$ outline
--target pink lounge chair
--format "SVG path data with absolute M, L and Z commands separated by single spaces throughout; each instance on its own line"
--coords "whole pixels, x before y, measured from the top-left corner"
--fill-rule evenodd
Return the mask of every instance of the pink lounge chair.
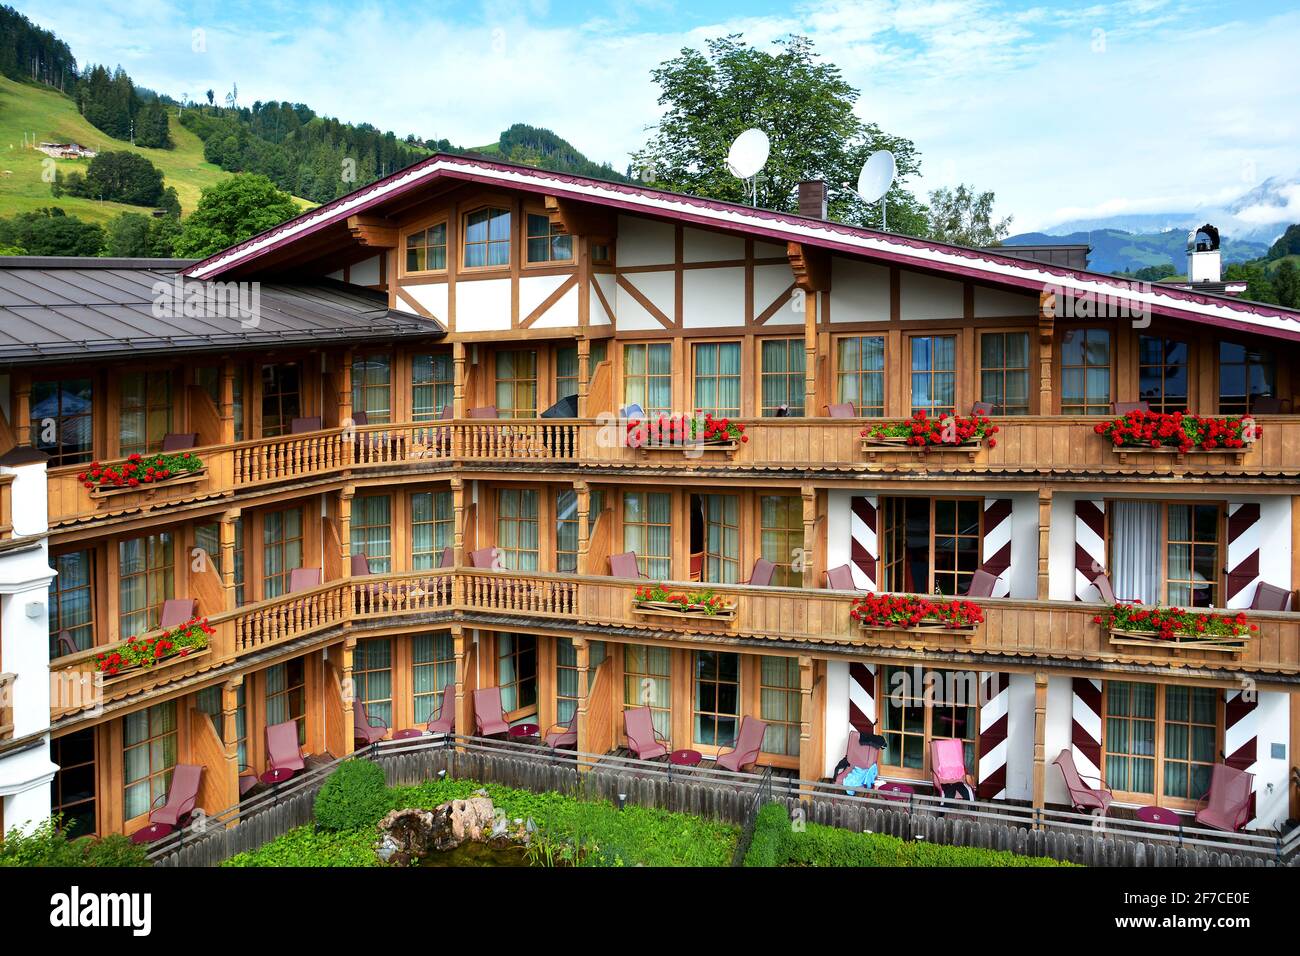
M 468 412 L 468 417 L 476 419 L 496 419 L 500 417 L 496 406 L 484 406 L 486 407 L 471 408 Z
M 966 785 L 967 772 L 965 767 L 963 742 L 955 737 L 931 740 L 932 781 L 937 795 L 944 796 L 944 785 Z
M 865 745 L 861 743 L 862 731 L 850 724 L 848 734 L 845 757 L 846 765 L 835 775 L 834 782 L 838 785 L 842 785 L 849 772 L 854 768 L 868 768 L 877 763 L 879 758 L 880 748 L 872 745 Z
M 648 577 L 640 572 L 637 556 L 635 552 L 628 552 L 620 554 L 614 554 L 609 556 L 611 576 L 618 578 L 643 579 Z
M 292 418 L 291 422 L 290 433 L 296 435 L 322 430 L 323 424 L 322 416 L 309 416 L 305 417 Z
M 992 416 L 995 406 L 991 403 L 979 401 L 972 404 L 971 415 L 981 415 L 985 417 Z
M 195 448 L 199 438 L 198 433 L 170 433 L 165 435 L 162 442 L 161 451 L 166 452 L 184 451 Z
M 305 763 L 300 749 L 298 727 L 296 721 L 291 720 L 266 727 L 266 740 L 269 766 L 273 769 L 287 769 L 297 772 L 305 769 Z
M 1257 586 L 1250 608 L 1251 610 L 1284 612 L 1289 610 L 1292 596 L 1291 591 L 1260 581 Z
M 474 700 L 476 732 L 480 736 L 490 736 L 507 733 L 510 727 L 503 714 L 499 687 L 490 687 L 473 691 Z
M 998 577 L 980 568 L 974 572 L 964 597 L 971 598 L 983 598 L 992 597 L 993 591 L 998 581 Z
M 775 570 L 775 564 L 767 559 L 760 558 L 755 561 L 749 580 L 744 583 L 748 585 L 766 587 L 771 586 Z
M 766 722 L 747 715 L 743 717 L 735 748 L 730 751 L 717 757 L 715 767 L 739 773 L 744 767 L 754 764 L 758 758 L 767 726 Z
M 354 740 L 368 746 L 385 738 L 389 729 L 386 723 L 380 718 L 370 715 L 365 711 L 363 702 L 359 699 L 354 699 Z
M 165 600 L 160 616 L 160 628 L 171 628 L 187 623 L 195 618 L 197 602 L 191 598 L 179 598 Z
M 849 402 L 845 403 L 836 403 L 823 406 L 827 409 L 828 417 L 833 418 L 852 418 L 856 416 L 856 411 L 854 403 Z
M 76 644 L 69 631 L 61 630 L 57 637 L 57 644 L 59 651 L 59 656 L 65 656 L 71 654 L 77 653 L 79 649 Z
M 1125 415 L 1132 411 L 1148 412 L 1150 409 L 1149 403 L 1146 400 L 1133 402 L 1115 402 L 1111 404 L 1112 413 L 1118 415 Z
M 195 807 L 204 766 L 179 764 L 174 767 L 171 782 L 164 805 L 149 814 L 149 824 L 166 824 L 178 830 L 187 820 Z
M 1208 792 L 1200 801 L 1195 817 L 1197 823 L 1228 832 L 1236 832 L 1243 828 L 1249 820 L 1254 775 L 1223 764 L 1215 764 L 1212 768 L 1211 782 Z
M 426 730 L 432 734 L 450 734 L 455 732 L 455 711 L 456 695 L 454 682 L 449 682 L 444 688 L 441 698 L 437 715 L 429 720 L 426 725 Z
M 311 589 L 320 586 L 322 573 L 320 568 L 297 568 L 290 571 L 287 593 L 295 593 Z
M 848 563 L 828 570 L 824 572 L 827 589 L 851 591 L 856 590 L 851 567 Z
M 669 754 L 670 742 L 660 735 L 654 726 L 652 711 L 648 706 L 625 710 L 625 728 L 629 749 L 634 751 L 638 759 L 651 760 Z
M 1116 597 L 1106 572 L 1102 571 L 1095 576 L 1092 583 L 1101 597 L 1103 602 L 1109 605 L 1113 605 L 1117 603 Z
M 454 565 L 454 556 L 452 547 L 445 547 L 439 555 L 436 566 L 437 569 L 450 568 Z
M 372 574 L 367 555 L 361 553 L 359 554 L 354 554 L 350 556 L 350 570 L 351 576 L 355 577 L 368 576 Z
M 1079 773 L 1075 763 L 1072 750 L 1065 747 L 1052 762 L 1061 770 L 1073 808 L 1080 813 L 1099 809 L 1104 816 L 1113 800 L 1113 793 L 1104 787 L 1103 781 L 1098 777 L 1085 777 Z M 1095 787 L 1089 785 L 1086 780 L 1096 781 Z
M 470 553 L 471 561 L 474 568 L 478 569 L 501 570 L 498 559 L 499 553 L 499 549 L 491 547 L 476 550 Z
M 578 713 L 576 707 L 570 719 L 566 724 L 557 724 L 546 732 L 543 743 L 549 748 L 555 750 L 566 747 L 576 747 L 578 739 L 577 726 Z

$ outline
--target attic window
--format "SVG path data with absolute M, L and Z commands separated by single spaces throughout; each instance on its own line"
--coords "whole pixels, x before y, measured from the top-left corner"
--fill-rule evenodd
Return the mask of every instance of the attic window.
M 502 267 L 510 264 L 511 212 L 501 208 L 483 208 L 470 213 L 465 218 L 464 254 L 464 267 L 469 268 Z
M 428 271 L 441 271 L 446 269 L 446 260 L 447 228 L 446 223 L 439 223 L 419 232 L 406 236 L 406 269 L 408 273 Z
M 529 213 L 527 217 L 527 259 L 528 263 L 568 262 L 573 260 L 573 252 L 572 237 L 563 233 L 559 225 L 551 221 L 549 216 Z

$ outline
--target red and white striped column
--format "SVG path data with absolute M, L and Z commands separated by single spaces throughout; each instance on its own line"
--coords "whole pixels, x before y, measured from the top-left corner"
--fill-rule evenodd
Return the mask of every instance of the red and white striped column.
M 980 684 L 982 695 L 979 717 L 979 752 L 977 776 L 977 796 L 981 799 L 1001 799 L 1005 797 L 1007 782 L 1008 732 L 1008 716 L 1010 701 L 1010 674 L 993 672 L 980 674 Z
M 1260 725 L 1257 694 L 1254 690 L 1225 690 L 1224 732 L 1224 763 L 1231 767 L 1254 774 L 1253 788 L 1258 788 L 1260 781 L 1260 770 L 1258 764 L 1258 741 Z M 1252 791 L 1248 821 L 1253 820 L 1256 814 L 1257 793 Z
M 876 697 L 876 664 L 854 661 L 849 664 L 849 722 L 858 731 L 864 733 L 874 733 L 877 718 Z
M 1080 774 L 1102 778 L 1101 766 L 1102 734 L 1102 681 L 1085 678 L 1072 678 L 1072 708 L 1071 741 L 1075 762 Z
M 1104 500 L 1077 499 L 1075 503 L 1075 600 L 1096 601 L 1099 597 L 1092 583 L 1095 576 L 1104 569 L 1106 560 L 1105 535 Z
M 852 496 L 850 504 L 850 562 L 855 586 L 861 589 L 875 591 L 877 584 L 877 570 L 879 551 L 877 531 L 878 523 L 878 499 L 874 496 Z
M 1009 572 L 1012 560 L 1012 517 L 1013 503 L 1011 499 L 986 498 L 984 504 L 984 517 L 981 535 L 981 555 L 982 569 L 1000 579 L 993 592 L 994 597 L 1005 597 L 1010 591 Z
M 1256 502 L 1229 504 L 1227 526 L 1227 570 L 1224 606 L 1230 608 L 1248 608 L 1253 601 L 1256 583 L 1260 580 L 1260 544 L 1263 533 L 1260 504 Z

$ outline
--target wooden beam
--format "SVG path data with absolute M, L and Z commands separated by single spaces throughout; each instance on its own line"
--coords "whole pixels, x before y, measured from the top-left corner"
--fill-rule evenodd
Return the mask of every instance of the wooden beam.
M 1034 728 L 1035 736 L 1033 774 L 1033 807 L 1042 808 L 1045 804 L 1046 751 L 1045 747 L 1048 676 L 1045 671 L 1035 672 L 1035 695 Z
M 617 232 L 615 215 L 607 208 L 552 196 L 544 196 L 544 204 L 552 222 L 560 225 L 569 235 L 585 237 L 606 244 L 612 242 Z
M 825 250 L 808 247 L 796 242 L 788 242 L 787 247 L 787 255 L 795 280 L 795 284 L 806 292 L 829 292 L 831 288 L 831 262 L 829 254 Z
M 352 237 L 365 246 L 387 249 L 397 248 L 398 240 L 398 229 L 395 223 L 385 217 L 354 215 L 347 218 L 347 227 Z

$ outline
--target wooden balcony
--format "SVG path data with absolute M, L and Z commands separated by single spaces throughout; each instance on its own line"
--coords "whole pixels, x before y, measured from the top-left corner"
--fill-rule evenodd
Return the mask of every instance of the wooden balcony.
M 737 608 L 732 618 L 646 616 L 635 611 L 632 600 L 639 582 L 605 577 L 481 570 L 451 569 L 343 579 L 208 618 L 215 631 L 207 652 L 103 682 L 96 680 L 96 658 L 113 644 L 52 661 L 52 710 L 56 718 L 137 694 L 280 645 L 365 622 L 418 629 L 432 618 L 491 627 L 518 621 L 534 627 L 588 625 L 650 639 L 698 637 L 713 646 L 720 642 L 822 645 L 837 654 L 849 651 L 907 661 L 938 657 L 949 661 L 972 660 L 985 670 L 1002 666 L 1050 666 L 1052 662 L 1076 661 L 1102 665 L 1132 664 L 1220 674 L 1287 675 L 1300 673 L 1300 614 L 1249 612 L 1259 631 L 1236 653 L 1191 648 L 1127 646 L 1113 643 L 1107 629 L 1093 621 L 1102 606 L 1073 602 L 981 599 L 987 620 L 972 633 L 887 631 L 861 629 L 849 616 L 853 593 L 811 589 L 717 586 L 714 590 Z

